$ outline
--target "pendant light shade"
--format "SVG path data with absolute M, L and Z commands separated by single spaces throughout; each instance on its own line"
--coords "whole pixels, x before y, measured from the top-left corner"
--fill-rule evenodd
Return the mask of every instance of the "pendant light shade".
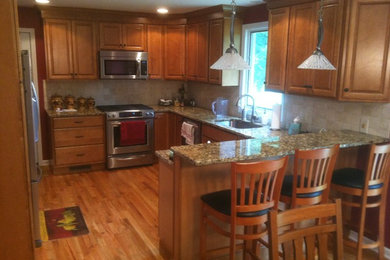
M 230 46 L 225 52 L 222 57 L 221 57 L 210 67 L 211 69 L 222 70 L 246 70 L 250 69 L 250 67 L 239 54 L 234 44 L 234 23 L 236 11 L 236 5 L 235 0 L 232 0 L 232 10 L 230 30 Z
M 303 63 L 298 66 L 298 69 L 304 69 L 325 70 L 336 70 L 336 69 L 325 56 L 321 50 L 321 46 L 323 39 L 324 35 L 323 20 L 322 18 L 323 14 L 323 0 L 321 0 L 321 4 L 319 12 L 318 27 L 318 41 L 316 49 L 311 56 L 306 59 Z

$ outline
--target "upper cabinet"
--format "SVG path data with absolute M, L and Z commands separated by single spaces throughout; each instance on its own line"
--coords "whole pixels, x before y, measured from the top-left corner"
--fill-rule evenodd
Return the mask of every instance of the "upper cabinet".
M 209 23 L 209 50 L 208 65 L 210 66 L 216 62 L 220 58 L 223 51 L 223 43 L 224 23 L 224 19 L 218 19 L 216 20 L 211 20 Z M 222 83 L 222 71 L 218 70 L 214 70 L 209 68 L 208 79 L 209 83 L 220 84 Z
M 187 25 L 186 40 L 186 51 L 187 49 L 186 58 L 186 72 L 188 80 L 193 80 L 207 82 L 208 80 L 208 75 L 209 67 L 208 69 L 209 45 L 209 25 L 207 21 L 201 23 L 191 24 Z
M 390 68 L 388 63 L 390 29 L 390 1 L 362 0 L 331 0 L 325 1 L 323 16 L 324 32 L 324 40 L 321 48 L 325 55 L 337 69 L 336 71 L 314 70 L 304 70 L 296 68 L 314 51 L 317 42 L 318 12 L 320 5 L 319 1 L 293 5 L 299 1 L 287 2 L 280 0 L 267 0 L 270 9 L 269 16 L 269 38 L 266 85 L 267 89 L 298 94 L 337 98 L 341 100 L 370 102 L 375 101 L 385 102 L 389 100 Z
M 164 25 L 147 25 L 147 32 L 148 66 L 149 79 L 161 79 L 164 77 L 163 72 L 163 50 L 164 52 L 163 39 L 164 35 L 163 33 Z
M 389 101 L 390 75 L 390 59 L 389 55 L 390 25 L 390 1 L 379 0 L 354 0 L 349 7 L 349 12 L 347 16 L 347 25 L 345 47 L 345 69 L 342 82 L 339 89 L 340 99 L 345 100 L 374 101 Z
M 132 24 L 110 23 L 100 23 L 100 49 L 116 49 L 123 50 L 142 51 L 146 49 L 146 41 L 145 24 Z
M 48 79 L 93 79 L 97 78 L 97 63 L 96 40 L 96 27 L 94 22 L 62 19 L 46 19 L 44 22 L 45 44 L 46 50 Z
M 186 25 L 165 25 L 164 28 L 164 75 L 165 79 L 181 80 L 185 80 L 185 47 Z

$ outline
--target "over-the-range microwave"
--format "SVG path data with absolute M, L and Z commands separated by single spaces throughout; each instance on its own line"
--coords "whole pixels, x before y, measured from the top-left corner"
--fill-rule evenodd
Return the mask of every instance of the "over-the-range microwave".
M 100 79 L 147 79 L 148 73 L 148 62 L 147 60 L 148 56 L 147 52 L 123 51 L 99 51 L 100 65 Z

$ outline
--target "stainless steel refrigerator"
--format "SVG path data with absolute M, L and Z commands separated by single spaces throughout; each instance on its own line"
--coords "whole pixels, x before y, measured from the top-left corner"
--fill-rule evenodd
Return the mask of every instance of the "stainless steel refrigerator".
M 26 117 L 27 127 L 28 149 L 29 161 L 31 190 L 32 208 L 32 212 L 34 232 L 35 246 L 40 247 L 42 242 L 41 241 L 40 228 L 39 213 L 38 190 L 39 183 L 42 176 L 42 172 L 39 165 L 38 151 L 39 131 L 39 102 L 37 92 L 32 81 L 30 61 L 30 57 L 28 51 L 22 49 L 21 57 L 22 61 L 23 77 Z

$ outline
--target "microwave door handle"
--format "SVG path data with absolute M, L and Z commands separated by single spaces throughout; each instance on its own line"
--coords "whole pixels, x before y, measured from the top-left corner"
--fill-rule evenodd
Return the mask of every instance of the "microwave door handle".
M 138 79 L 141 75 L 141 60 L 139 60 L 141 59 L 137 60 L 137 71 L 136 74 L 138 75 L 136 75 Z

